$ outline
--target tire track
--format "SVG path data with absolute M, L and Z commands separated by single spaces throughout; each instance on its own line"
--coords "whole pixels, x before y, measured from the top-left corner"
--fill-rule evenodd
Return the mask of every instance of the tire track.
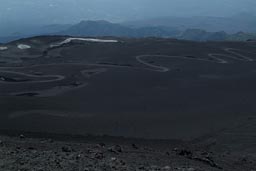
M 34 81 L 35 80 L 30 81 L 18 82 L 21 83 L 46 83 L 60 81 L 65 79 L 66 77 L 62 75 L 36 75 L 24 73 L 21 72 L 11 71 L 2 70 L 2 72 L 0 69 L 0 73 L 7 73 L 19 75 L 28 77 L 32 78 L 30 77 L 35 78 L 46 78 L 55 77 L 55 79 L 46 80 L 42 80 Z M 8 82 L 7 82 L 3 80 L 0 80 L 0 83 L 8 83 L 8 84 L 12 82 Z M 18 84 L 14 82 L 13 82 L 14 84 Z
M 161 66 L 150 63 L 142 59 L 145 58 L 149 57 L 166 58 L 175 58 L 191 60 L 196 60 L 200 61 L 213 62 L 221 64 L 228 64 L 229 62 L 222 58 L 229 58 L 235 60 L 243 61 L 248 62 L 252 62 L 256 60 L 252 58 L 237 52 L 235 51 L 239 51 L 248 53 L 256 55 L 256 53 L 249 52 L 238 49 L 230 48 L 226 48 L 223 50 L 230 54 L 213 53 L 209 53 L 208 56 L 211 59 L 197 58 L 193 58 L 186 56 L 178 56 L 160 55 L 140 55 L 135 57 L 138 62 L 151 68 L 152 71 L 161 72 L 166 72 L 170 71 L 170 68 L 168 67 Z M 212 59 L 214 60 L 209 60 Z

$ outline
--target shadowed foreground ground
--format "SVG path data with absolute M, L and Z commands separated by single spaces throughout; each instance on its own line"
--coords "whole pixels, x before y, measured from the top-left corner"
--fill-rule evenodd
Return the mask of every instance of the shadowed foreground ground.
M 205 144 L 199 147 L 190 142 L 150 140 L 132 139 L 126 139 L 119 137 L 87 137 L 65 138 L 65 136 L 56 135 L 59 139 L 61 136 L 61 141 L 47 138 L 28 138 L 23 135 L 12 137 L 0 136 L 0 169 L 6 171 L 15 171 L 19 170 L 24 171 L 78 171 L 123 170 L 127 170 L 132 171 L 136 170 L 167 171 L 216 171 L 220 170 L 235 171 L 254 171 L 256 167 L 256 160 L 249 155 L 245 156 L 237 155 L 231 152 L 225 152 L 219 153 L 215 151 L 211 151 L 209 147 Z

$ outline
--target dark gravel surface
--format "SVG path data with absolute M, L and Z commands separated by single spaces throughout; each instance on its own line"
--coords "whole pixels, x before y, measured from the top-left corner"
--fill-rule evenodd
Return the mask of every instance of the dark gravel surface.
M 64 141 L 65 138 L 61 140 L 57 140 L 46 138 L 29 138 L 24 135 L 18 136 L 0 136 L 0 170 L 3 171 L 88 171 L 115 170 L 144 171 L 142 170 L 163 171 L 216 171 L 220 170 L 235 171 L 252 171 L 256 170 L 256 160 L 247 156 L 239 156 L 229 153 L 223 151 L 222 153 L 211 151 L 201 144 L 199 148 L 194 144 L 186 142 L 170 141 L 151 140 L 129 139 L 109 137 L 88 138 L 86 137 L 72 141 L 68 140 Z

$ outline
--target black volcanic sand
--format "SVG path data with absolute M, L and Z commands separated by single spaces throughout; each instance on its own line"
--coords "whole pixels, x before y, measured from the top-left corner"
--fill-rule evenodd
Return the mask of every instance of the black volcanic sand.
M 58 47 L 50 48 L 50 45 L 63 41 L 67 37 L 49 37 L 45 36 L 19 40 L 5 45 L 10 49 L 0 52 L 1 67 L 0 76 L 10 79 L 0 79 L 0 129 L 75 134 L 92 134 L 159 139 L 173 139 L 194 140 L 204 144 L 214 144 L 212 148 L 216 150 L 230 150 L 234 152 L 256 155 L 255 136 L 256 88 L 256 43 L 250 42 L 194 42 L 152 38 L 142 39 L 118 39 L 119 43 L 97 43 L 77 41 Z M 20 43 L 30 45 L 32 49 L 20 50 L 15 47 Z M 215 54 L 215 58 L 211 58 L 208 54 Z M 148 55 L 140 58 L 142 62 L 137 59 L 142 55 Z M 220 63 L 217 57 L 226 62 Z M 232 51 L 224 50 L 232 47 Z

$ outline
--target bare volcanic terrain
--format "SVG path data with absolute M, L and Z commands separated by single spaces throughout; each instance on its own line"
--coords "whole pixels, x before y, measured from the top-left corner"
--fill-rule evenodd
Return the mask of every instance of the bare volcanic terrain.
M 131 39 L 107 37 L 99 38 L 77 38 L 65 36 L 43 36 L 23 39 L 5 44 L 0 44 L 0 127 L 2 134 L 10 131 L 83 135 L 93 134 L 101 136 L 106 135 L 153 139 L 175 139 L 193 144 L 193 148 L 207 147 L 208 151 L 212 150 L 219 155 L 229 154 L 228 160 L 236 156 L 242 156 L 255 162 L 256 148 L 256 50 L 256 42 L 201 42 L 181 41 L 173 39 L 148 38 L 138 39 Z M 254 166 L 247 163 L 241 170 L 251 170 Z M 234 162 L 229 166 L 223 165 L 228 169 L 233 168 Z M 187 150 L 185 156 L 192 158 Z M 40 140 L 30 140 L 34 143 Z M 54 148 L 50 144 L 47 148 Z M 162 168 L 166 165 L 163 161 Z
M 52 134 L 36 134 L 26 133 L 30 136 L 41 136 L 41 138 L 30 138 L 23 135 L 15 136 L 0 136 L 1 140 L 0 147 L 0 169 L 6 171 L 15 171 L 19 170 L 26 171 L 101 171 L 153 171 L 217 171 L 221 170 L 234 171 L 254 171 L 256 166 L 255 159 L 249 156 L 244 156 L 236 155 L 227 151 L 222 153 L 216 152 L 211 150 L 205 145 L 199 147 L 192 142 L 164 140 L 127 139 L 120 137 L 100 136 L 76 136 Z M 53 136 L 54 139 L 48 138 Z

